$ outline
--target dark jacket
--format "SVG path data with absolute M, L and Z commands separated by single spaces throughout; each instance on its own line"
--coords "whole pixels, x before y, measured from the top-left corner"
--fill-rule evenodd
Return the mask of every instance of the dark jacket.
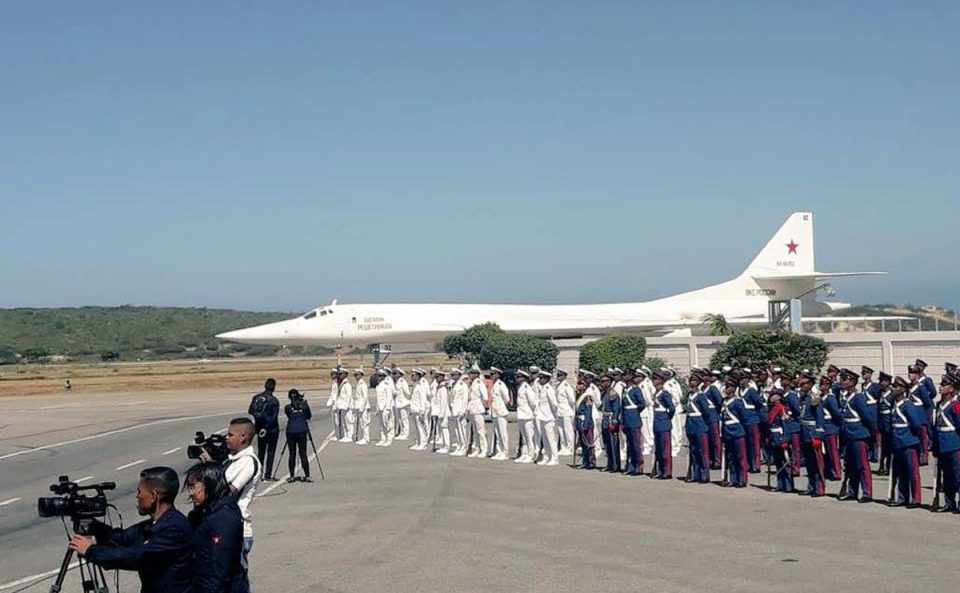
M 287 404 L 284 409 L 285 414 L 288 420 L 285 430 L 286 434 L 303 434 L 309 431 L 308 421 L 313 415 L 307 402 L 303 401 L 297 408 L 292 404 Z
M 278 420 L 279 410 L 279 402 L 272 392 L 265 391 L 253 396 L 247 413 L 253 416 L 257 432 L 264 429 L 268 432 L 279 432 L 279 424 Z
M 170 509 L 159 518 L 155 524 L 150 520 L 143 521 L 125 529 L 116 529 L 97 521 L 93 522 L 92 529 L 98 543 L 88 549 L 86 556 L 90 561 L 106 569 L 136 570 L 139 574 L 142 593 L 189 593 L 191 588 L 191 528 L 185 516 L 176 509 Z
M 241 561 L 243 545 L 243 523 L 241 513 L 233 496 L 228 496 L 208 508 L 194 509 L 189 516 L 190 523 L 194 528 L 192 545 L 193 557 L 193 581 L 191 593 L 248 593 L 249 583 L 246 571 L 243 567 Z

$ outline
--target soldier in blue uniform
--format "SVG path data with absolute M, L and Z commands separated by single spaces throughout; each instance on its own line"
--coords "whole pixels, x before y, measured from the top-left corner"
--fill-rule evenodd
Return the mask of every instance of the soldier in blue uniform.
M 627 455 L 625 473 L 630 476 L 637 476 L 642 474 L 644 461 L 643 454 L 642 424 L 641 415 L 647 405 L 640 386 L 644 379 L 644 373 L 639 370 L 633 375 L 631 384 L 625 389 L 622 397 L 621 416 L 621 421 L 626 442 L 626 451 Z
M 892 412 L 892 429 L 893 461 L 891 471 L 892 477 L 898 486 L 899 498 L 890 502 L 890 506 L 903 506 L 914 507 L 919 505 L 921 501 L 922 486 L 919 468 L 919 459 L 921 442 L 920 437 L 921 430 L 926 424 L 926 417 L 921 404 L 916 403 L 908 393 L 910 384 L 901 377 L 895 377 L 892 386 L 895 403 Z
M 835 396 L 839 396 L 841 388 L 839 377 L 840 369 L 836 365 L 832 364 L 827 367 L 826 374 L 830 380 L 829 389 Z M 820 395 L 825 395 L 822 391 Z
M 878 413 L 878 399 L 881 391 L 878 383 L 873 380 L 874 370 L 864 364 L 861 368 L 861 384 L 860 391 L 864 393 L 868 408 L 871 410 L 876 423 Z M 879 425 L 876 430 L 872 433 L 869 442 L 869 459 L 871 463 L 877 462 L 879 458 L 880 440 Z
M 701 389 L 702 376 L 698 373 L 690 375 L 689 382 L 689 393 L 684 405 L 685 415 L 685 433 L 688 439 L 689 469 L 689 482 L 710 483 L 710 465 L 708 431 L 706 419 L 709 408 L 709 400 L 705 391 Z
M 583 461 L 582 469 L 594 470 L 596 466 L 595 447 L 595 438 L 593 414 L 595 407 L 595 403 L 588 388 L 589 384 L 585 379 L 579 379 L 576 389 L 577 397 L 575 423 Z
M 748 463 L 750 473 L 760 473 L 761 459 L 760 416 L 764 413 L 763 409 L 765 404 L 761 395 L 751 384 L 751 373 L 749 369 L 744 369 L 738 375 L 740 388 L 739 396 L 745 410 L 744 427 L 746 431 L 746 447 Z
M 746 450 L 746 430 L 744 424 L 746 413 L 743 403 L 737 394 L 740 381 L 732 377 L 725 382 L 724 393 L 724 403 L 721 414 L 725 458 L 724 462 L 729 476 L 724 478 L 724 486 L 746 487 L 748 480 L 748 466 Z
M 655 464 L 657 472 L 656 477 L 660 479 L 670 479 L 672 475 L 672 420 L 675 413 L 675 408 L 671 394 L 664 387 L 664 383 L 672 377 L 670 373 L 661 369 L 653 373 L 653 382 L 656 393 L 654 397 L 654 415 L 653 430 L 655 443 Z
M 784 371 L 780 376 L 780 387 L 784 393 L 782 402 L 786 410 L 786 416 L 783 422 L 785 437 L 788 443 L 790 468 L 791 476 L 798 477 L 800 473 L 802 453 L 800 436 L 801 428 L 799 419 L 800 415 L 800 397 L 794 387 L 794 378 Z
M 814 383 L 816 379 L 814 375 L 807 373 L 801 375 L 798 380 L 800 405 L 801 443 L 808 480 L 807 490 L 805 494 L 814 497 L 823 496 L 825 491 L 823 446 L 824 430 L 823 408 L 821 404 L 821 397 L 813 391 Z
M 823 442 L 824 446 L 825 478 L 831 481 L 840 480 L 842 472 L 840 450 L 840 434 L 843 421 L 842 413 L 837 394 L 833 391 L 834 380 L 828 375 L 820 378 L 820 387 L 821 405 L 823 417 Z
M 719 470 L 721 466 L 722 444 L 721 434 L 720 413 L 723 406 L 722 384 L 719 370 L 704 371 L 704 384 L 708 405 L 708 413 L 705 418 L 708 430 L 710 462 L 710 468 Z
M 878 474 L 883 475 L 889 475 L 892 455 L 892 425 L 891 416 L 894 403 L 893 393 L 891 389 L 892 377 L 884 372 L 879 372 L 878 379 L 879 394 L 877 398 L 877 426 L 880 439 L 880 444 L 878 457 L 879 461 Z
M 776 490 L 782 492 L 793 492 L 795 488 L 793 474 L 790 465 L 790 436 L 785 428 L 790 419 L 790 413 L 784 401 L 784 391 L 780 388 L 775 387 L 770 390 L 768 397 L 768 410 L 767 414 L 768 432 L 768 443 L 776 470 Z
M 621 413 L 621 399 L 612 386 L 612 377 L 606 373 L 600 380 L 600 388 L 602 395 L 601 401 L 603 442 L 607 460 L 606 472 L 619 473 L 621 469 L 620 442 L 620 428 L 619 424 Z
M 875 414 L 868 407 L 865 393 L 856 391 L 860 376 L 848 369 L 842 369 L 841 374 L 841 396 L 844 402 L 842 407 L 844 441 L 845 473 L 847 484 L 847 491 L 840 496 L 838 500 L 856 500 L 862 488 L 862 497 L 859 502 L 872 502 L 872 474 L 869 459 L 869 449 L 872 436 L 876 430 Z
M 927 420 L 919 435 L 921 440 L 920 457 L 920 466 L 928 466 L 928 453 L 931 447 L 930 424 L 933 416 L 934 400 L 936 396 L 936 390 L 931 379 L 923 373 L 927 365 L 925 361 L 917 359 L 914 364 L 908 367 L 908 375 L 911 383 L 910 396 L 923 407 Z
M 941 399 L 936 409 L 934 428 L 933 451 L 937 461 L 937 468 L 941 475 L 942 487 L 946 503 L 943 507 L 932 509 L 936 512 L 958 512 L 957 500 L 958 486 L 960 486 L 960 434 L 956 431 L 960 423 L 960 402 L 957 397 L 957 391 L 960 386 L 960 376 L 945 373 L 941 381 Z

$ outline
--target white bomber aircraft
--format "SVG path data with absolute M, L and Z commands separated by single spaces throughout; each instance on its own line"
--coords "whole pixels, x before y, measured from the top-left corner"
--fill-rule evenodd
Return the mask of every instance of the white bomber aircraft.
M 794 212 L 743 272 L 732 280 L 697 290 L 646 302 L 572 305 L 444 304 L 340 304 L 334 303 L 310 311 L 301 317 L 219 334 L 216 338 L 240 343 L 288 346 L 315 345 L 335 346 L 358 345 L 375 346 L 436 341 L 481 323 L 494 322 L 507 332 L 558 338 L 606 335 L 612 333 L 636 333 L 660 335 L 706 325 L 704 319 L 707 314 L 723 315 L 731 326 L 761 326 L 768 323 L 769 300 L 802 299 L 804 311 L 816 314 L 850 306 L 846 304 L 817 302 L 814 297 L 821 282 L 830 278 L 879 274 L 884 272 L 825 273 L 815 271 L 813 214 L 806 212 Z

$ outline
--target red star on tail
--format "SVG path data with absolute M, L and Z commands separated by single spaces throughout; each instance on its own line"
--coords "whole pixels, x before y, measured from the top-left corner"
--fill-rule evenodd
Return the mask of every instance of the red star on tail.
M 798 244 L 795 243 L 793 239 L 791 239 L 790 243 L 786 244 L 788 248 L 788 254 L 797 254 L 797 250 Z

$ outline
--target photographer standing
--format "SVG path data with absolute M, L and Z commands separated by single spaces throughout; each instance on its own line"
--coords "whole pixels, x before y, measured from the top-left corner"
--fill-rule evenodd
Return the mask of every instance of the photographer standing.
M 242 561 L 244 522 L 228 483 L 224 469 L 216 462 L 202 462 L 188 469 L 184 477 L 184 487 L 195 507 L 187 519 L 194 530 L 192 539 L 193 571 L 191 593 L 249 593 L 249 583 L 246 569 Z
M 256 431 L 258 436 L 258 450 L 257 455 L 261 466 L 265 468 L 263 480 L 268 481 L 274 481 L 272 474 L 275 453 L 279 436 L 279 425 L 278 421 L 279 409 L 279 401 L 274 395 L 276 381 L 272 378 L 268 378 L 265 383 L 264 391 L 254 396 L 248 409 L 248 413 L 254 418 Z
M 225 478 L 233 495 L 234 495 L 243 520 L 243 567 L 248 568 L 248 557 L 253 544 L 252 517 L 249 508 L 254 496 L 262 472 L 260 462 L 251 445 L 255 428 L 253 423 L 247 417 L 232 419 L 228 427 L 226 442 L 230 454 L 224 466 Z
M 139 574 L 142 593 L 189 593 L 191 589 L 191 547 L 192 529 L 185 516 L 173 506 L 179 490 L 179 478 L 173 469 L 166 467 L 153 467 L 141 471 L 136 497 L 138 514 L 151 517 L 126 529 L 114 529 L 100 521 L 93 521 L 91 527 L 96 539 L 81 535 L 72 535 L 69 547 L 104 569 L 136 570 Z
M 291 403 L 285 405 L 284 412 L 287 417 L 286 436 L 289 452 L 288 466 L 290 475 L 287 479 L 288 483 L 296 481 L 295 473 L 297 452 L 299 451 L 299 455 L 304 474 L 302 481 L 311 483 L 308 458 L 306 449 L 309 426 L 308 422 L 312 416 L 310 408 L 303 395 L 295 389 L 291 389 L 288 394 Z

